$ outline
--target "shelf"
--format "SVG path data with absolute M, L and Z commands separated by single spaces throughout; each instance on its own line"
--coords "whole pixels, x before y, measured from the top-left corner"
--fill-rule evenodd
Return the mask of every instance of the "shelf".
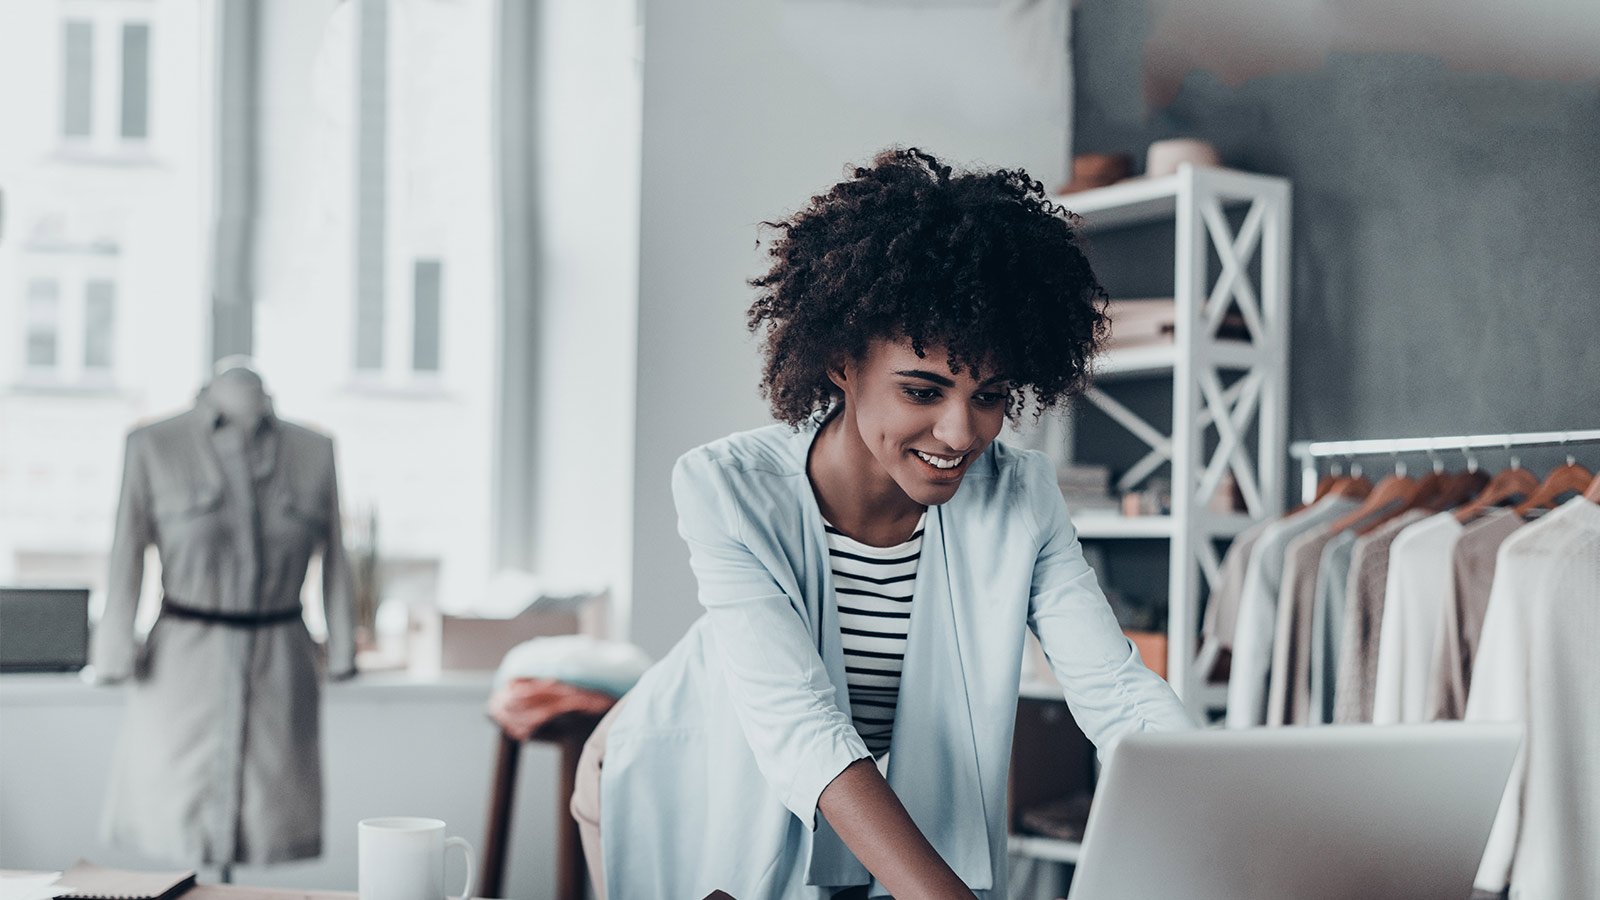
M 1241 203 L 1272 190 L 1271 184 L 1283 190 L 1287 183 L 1280 178 L 1221 168 L 1181 164 L 1178 173 L 1154 178 L 1135 177 L 1104 187 L 1050 197 L 1051 201 L 1080 216 L 1085 231 L 1098 231 L 1172 220 L 1177 208 L 1177 201 L 1187 170 L 1191 170 L 1197 181 L 1202 181 L 1224 204 Z
M 1081 843 L 1037 836 L 1010 834 L 1008 838 L 1008 849 L 1011 854 L 1033 858 L 1065 863 L 1077 863 L 1081 853 Z
M 1138 178 L 1070 194 L 1052 195 L 1051 201 L 1082 217 L 1085 230 L 1092 231 L 1142 224 L 1171 219 L 1175 211 L 1180 182 L 1177 174 L 1154 178 Z
M 1171 374 L 1176 367 L 1178 352 L 1176 344 L 1155 344 L 1144 346 L 1112 349 L 1100 354 L 1092 363 L 1093 375 L 1096 381 Z M 1252 342 L 1240 340 L 1221 340 L 1201 344 L 1195 360 L 1197 364 L 1208 363 L 1225 370 L 1247 370 L 1261 362 L 1262 353 Z
M 1179 524 L 1169 515 L 1132 516 L 1104 513 L 1086 513 L 1070 516 L 1080 539 L 1148 539 L 1171 538 Z M 1244 514 L 1225 514 L 1201 513 L 1196 516 L 1196 527 L 1200 534 L 1211 538 L 1234 537 L 1249 527 L 1255 520 Z

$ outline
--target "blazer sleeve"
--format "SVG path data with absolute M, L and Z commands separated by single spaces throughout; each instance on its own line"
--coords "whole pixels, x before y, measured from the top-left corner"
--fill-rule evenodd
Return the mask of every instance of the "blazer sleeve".
M 1027 494 L 1020 500 L 1033 511 L 1040 548 L 1033 569 L 1027 624 L 1037 636 L 1078 725 L 1106 759 L 1115 743 L 1130 732 L 1184 730 L 1195 728 L 1193 720 L 1167 682 L 1145 666 L 1131 641 L 1123 634 L 1084 556 L 1048 458 L 1036 451 L 1027 451 L 1020 486 Z
M 134 626 L 143 580 L 146 548 L 155 540 L 148 476 L 143 457 L 143 442 L 135 431 L 126 440 L 121 488 L 110 555 L 106 601 L 93 633 L 92 658 L 96 679 L 104 684 L 121 681 L 133 674 L 137 647 Z
M 824 788 L 851 762 L 871 755 L 850 721 L 835 701 L 835 691 L 803 618 L 801 599 L 789 597 L 744 541 L 742 521 L 721 463 L 708 449 L 698 448 L 678 459 L 672 475 L 672 487 L 679 520 L 679 532 L 687 544 L 702 606 L 721 661 L 735 717 L 764 777 L 794 814 L 815 830 L 817 800 Z
M 341 679 L 355 674 L 355 644 L 354 627 L 355 607 L 353 574 L 342 536 L 342 523 L 334 447 L 331 440 L 328 445 L 327 486 L 324 502 L 327 523 L 322 551 L 322 594 L 327 633 L 327 673 L 330 678 Z

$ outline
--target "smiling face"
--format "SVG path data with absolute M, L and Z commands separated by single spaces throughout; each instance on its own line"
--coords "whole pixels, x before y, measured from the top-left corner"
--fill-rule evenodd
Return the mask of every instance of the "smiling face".
M 864 359 L 848 362 L 829 376 L 845 395 L 844 415 L 850 417 L 861 443 L 880 469 L 909 498 L 922 506 L 946 503 L 955 493 L 968 467 L 994 440 L 1003 425 L 1010 386 L 1003 376 L 964 368 L 960 374 L 951 372 L 944 347 L 925 347 L 926 357 L 916 355 L 909 339 L 873 341 Z

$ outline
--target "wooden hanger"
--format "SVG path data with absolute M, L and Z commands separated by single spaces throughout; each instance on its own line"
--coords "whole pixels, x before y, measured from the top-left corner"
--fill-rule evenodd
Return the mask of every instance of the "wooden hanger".
M 1503 504 L 1512 499 L 1532 496 L 1538 489 L 1539 483 L 1532 473 L 1520 467 L 1516 457 L 1512 457 L 1512 465 L 1494 475 L 1480 494 L 1454 511 L 1457 521 L 1464 524 L 1477 516 L 1485 509 Z
M 1587 489 L 1583 495 L 1587 500 L 1600 504 L 1600 475 L 1597 476 Z
M 1406 475 L 1403 464 L 1397 464 L 1397 469 L 1371 489 L 1360 506 L 1335 521 L 1331 527 L 1333 534 L 1342 531 L 1364 522 L 1371 517 L 1378 516 L 1385 518 L 1408 507 L 1416 498 L 1420 483 Z
M 1529 511 L 1538 508 L 1551 509 L 1555 507 L 1559 498 L 1566 493 L 1583 493 L 1595 476 L 1569 456 L 1566 463 L 1553 469 L 1536 491 L 1515 509 L 1517 515 L 1526 516 Z
M 1342 475 L 1336 465 L 1331 473 L 1320 478 L 1312 504 L 1329 495 L 1337 495 L 1359 500 L 1365 497 L 1372 489 L 1371 482 L 1361 474 L 1360 466 L 1352 466 L 1352 475 Z M 1290 509 L 1285 515 L 1292 515 L 1305 509 L 1311 504 L 1302 502 Z
M 1454 482 L 1440 504 L 1435 509 L 1439 511 L 1459 507 L 1484 491 L 1490 479 L 1489 475 L 1480 469 L 1474 467 L 1456 474 Z
M 1313 502 L 1319 500 L 1328 495 L 1332 488 L 1345 477 L 1339 467 L 1335 466 L 1320 479 L 1316 487 Z
M 1431 470 L 1419 480 L 1417 493 L 1408 508 L 1423 508 L 1435 511 L 1445 508 L 1444 503 L 1455 489 L 1458 482 L 1458 475 L 1445 471 L 1442 461 L 1433 457 L 1433 465 Z M 1379 523 L 1374 523 L 1360 529 L 1358 533 L 1366 533 Z

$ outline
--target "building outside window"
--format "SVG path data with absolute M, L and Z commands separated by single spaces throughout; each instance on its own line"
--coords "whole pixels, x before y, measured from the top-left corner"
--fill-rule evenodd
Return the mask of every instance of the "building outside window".
M 215 5 L 178 0 L 57 0 L 0 4 L 0 105 L 8 114 L 0 134 L 0 190 L 4 204 L 4 234 L 0 236 L 0 583 L 82 585 L 103 589 L 121 473 L 124 435 L 137 424 L 173 413 L 192 402 L 197 381 L 205 370 L 213 79 L 209 76 Z
M 111 386 L 116 352 L 116 257 L 75 254 L 47 254 L 30 262 L 35 274 L 26 280 L 24 369 L 18 383 L 39 386 L 101 388 Z
M 82 153 L 117 153 L 143 150 L 150 136 L 152 92 L 151 61 L 153 30 L 150 15 L 157 4 L 79 0 L 64 1 L 59 26 L 59 133 L 64 149 Z

